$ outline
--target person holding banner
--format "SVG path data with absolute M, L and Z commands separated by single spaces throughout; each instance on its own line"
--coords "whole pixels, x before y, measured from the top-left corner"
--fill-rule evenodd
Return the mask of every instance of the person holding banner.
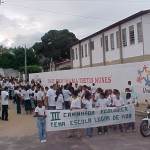
M 93 106 L 91 98 L 92 98 L 92 94 L 88 91 L 87 92 L 86 90 L 84 99 L 85 109 L 89 110 L 92 109 L 92 105 Z M 87 137 L 92 137 L 93 133 L 93 129 L 94 128 L 90 127 L 86 129 L 87 133 Z
M 119 90 L 116 90 L 116 94 L 115 97 L 117 98 L 114 98 L 114 106 L 116 107 L 120 107 L 125 105 L 125 104 L 124 100 L 120 97 L 120 94 Z M 123 124 L 119 124 L 119 129 L 122 133 L 123 131 Z M 113 128 L 115 132 L 117 129 L 117 125 L 114 125 Z
M 134 105 L 135 103 L 135 102 L 131 96 L 131 93 L 127 93 L 126 96 L 126 101 L 127 105 Z M 132 128 L 133 132 L 136 132 L 135 127 L 135 122 L 130 122 L 132 123 L 127 123 L 126 130 L 128 132 L 130 132 L 130 126 Z
M 101 92 L 100 95 L 100 99 L 98 99 L 96 103 L 96 107 L 100 108 L 104 108 L 108 107 L 108 101 L 105 97 L 105 93 L 103 92 Z M 98 134 L 102 135 L 104 133 L 106 135 L 107 135 L 108 129 L 108 127 L 106 126 L 102 126 L 104 127 L 98 127 Z
M 71 112 L 72 110 L 81 109 L 81 102 L 78 98 L 78 91 L 73 91 L 72 94 L 71 109 L 70 107 Z M 68 134 L 67 138 L 74 137 L 72 136 L 76 133 L 74 132 L 76 131 L 77 137 L 81 137 L 80 130 L 81 129 L 79 129 L 75 130 L 68 130 Z
M 43 106 L 43 104 L 41 100 L 37 101 L 37 107 L 35 109 L 35 114 L 36 112 L 35 116 L 37 117 L 37 125 L 39 132 L 39 138 L 41 143 L 46 142 L 46 118 L 47 116 L 45 114 L 45 106 Z

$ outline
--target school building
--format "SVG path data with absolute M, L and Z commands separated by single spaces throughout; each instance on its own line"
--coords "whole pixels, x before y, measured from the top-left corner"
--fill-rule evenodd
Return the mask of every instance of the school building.
M 70 46 L 71 61 L 72 69 L 78 68 L 82 68 L 100 66 L 113 65 L 117 64 L 130 63 L 136 62 L 149 61 L 150 59 L 150 10 L 144 10 L 132 15 L 101 30 L 89 36 L 82 39 L 75 43 Z

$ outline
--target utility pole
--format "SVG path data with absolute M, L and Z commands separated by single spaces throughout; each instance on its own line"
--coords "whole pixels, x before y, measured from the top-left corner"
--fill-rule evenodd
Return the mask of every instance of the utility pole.
M 27 82 L 27 59 L 26 48 L 26 44 L 25 46 L 25 50 L 24 48 L 25 54 L 25 79 Z

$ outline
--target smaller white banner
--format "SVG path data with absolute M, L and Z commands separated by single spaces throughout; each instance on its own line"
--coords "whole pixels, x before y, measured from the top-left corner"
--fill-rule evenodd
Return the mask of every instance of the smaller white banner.
M 134 105 L 127 105 L 129 106 L 118 107 L 120 108 L 112 107 L 108 107 L 104 109 L 95 108 L 88 110 L 82 109 L 70 111 L 71 110 L 47 110 L 46 112 L 47 116 L 46 121 L 46 130 L 49 131 L 67 130 L 70 129 L 85 128 L 94 127 L 111 125 L 118 124 L 133 122 L 135 122 L 135 109 Z

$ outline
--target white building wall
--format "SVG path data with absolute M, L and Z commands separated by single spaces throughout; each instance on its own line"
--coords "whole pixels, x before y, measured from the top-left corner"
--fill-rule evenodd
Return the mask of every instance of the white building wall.
M 92 50 L 92 64 L 102 63 L 103 61 L 103 48 L 101 46 L 101 41 L 102 35 L 98 35 L 96 36 L 90 39 L 92 40 L 90 41 L 94 41 L 94 50 Z
M 106 58 L 106 62 L 107 61 L 119 60 L 120 59 L 120 55 L 119 48 L 117 48 L 116 31 L 117 32 L 118 31 L 118 27 L 114 27 L 116 28 L 113 28 L 110 30 L 104 33 L 104 37 L 107 36 L 108 36 L 108 44 L 109 50 L 107 51 L 105 51 Z M 111 45 L 110 36 L 113 32 L 114 34 L 114 50 L 111 50 Z M 105 38 L 104 39 L 105 41 Z
M 73 68 L 79 67 L 80 66 L 79 53 L 79 44 L 76 45 L 71 48 L 74 50 L 74 57 L 75 59 L 73 61 Z M 77 54 L 78 58 L 76 58 L 76 48 L 77 50 Z
M 81 55 L 82 62 L 82 65 L 83 67 L 89 65 L 90 65 L 90 61 L 89 52 L 89 40 L 85 40 L 87 41 L 81 42 L 81 46 L 83 46 L 83 52 L 84 56 L 83 59 Z M 87 44 L 87 57 L 85 57 L 85 44 Z
M 142 17 L 142 21 L 143 33 L 144 47 L 144 53 L 145 55 L 150 54 L 150 13 L 148 14 L 147 14 Z
M 141 22 L 141 17 L 139 17 L 135 19 L 125 23 L 121 25 L 121 30 L 125 28 L 126 28 L 127 40 L 127 46 L 125 47 L 122 46 L 123 56 L 123 58 L 127 58 L 132 57 L 139 56 L 143 55 L 143 46 L 142 42 L 140 43 L 138 43 L 137 27 L 137 23 Z M 135 44 L 130 45 L 129 31 L 129 27 L 131 26 L 134 25 L 134 30 L 135 40 Z

